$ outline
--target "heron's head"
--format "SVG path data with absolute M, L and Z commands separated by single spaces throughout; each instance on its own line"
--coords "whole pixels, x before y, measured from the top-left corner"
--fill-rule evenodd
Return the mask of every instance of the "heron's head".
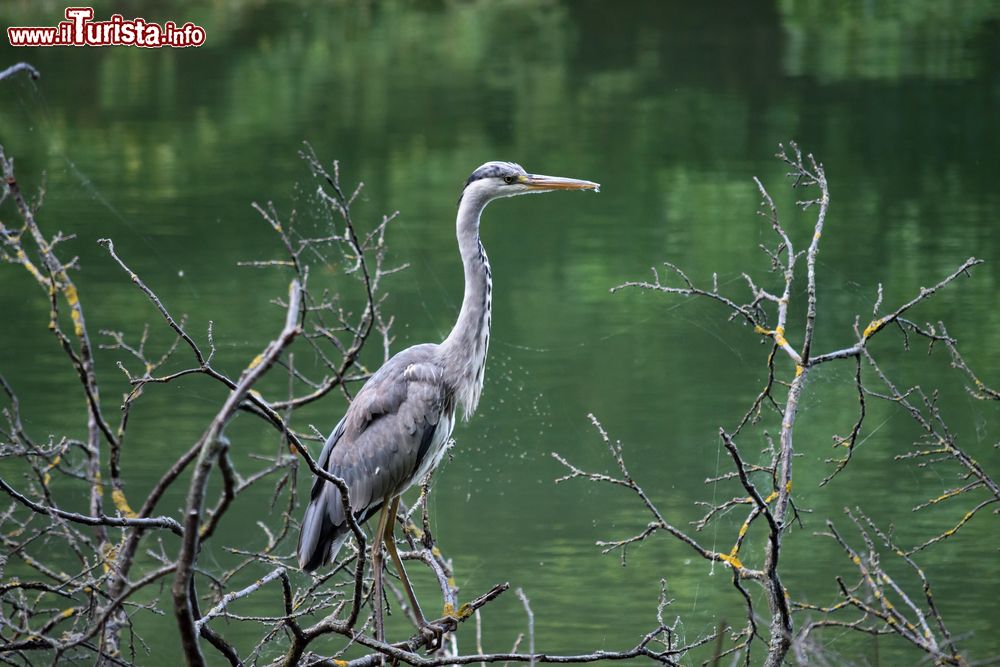
M 549 192 L 559 190 L 588 190 L 599 191 L 600 184 L 584 180 L 527 173 L 523 167 L 513 162 L 491 161 L 482 165 L 472 172 L 464 187 L 459 203 L 467 196 L 484 203 L 494 199 L 532 193 Z

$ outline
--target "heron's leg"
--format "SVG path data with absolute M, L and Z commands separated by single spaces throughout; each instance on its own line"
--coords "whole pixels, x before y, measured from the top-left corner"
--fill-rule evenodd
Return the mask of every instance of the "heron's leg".
M 412 606 L 413 612 L 420 631 L 427 639 L 427 648 L 430 653 L 441 647 L 445 631 L 443 627 L 427 622 L 422 613 L 400 557 L 394 540 L 393 533 L 399 502 L 398 496 L 392 500 L 388 515 L 389 519 L 385 527 L 384 541 L 391 557 L 394 562 Z
M 413 611 L 419 626 L 422 627 L 426 625 L 426 622 L 407 575 L 401 559 L 398 553 L 393 534 L 396 516 L 398 511 L 399 497 L 397 496 L 392 502 L 389 511 L 389 519 L 386 525 L 384 539 L 387 549 L 395 565 L 412 606 Z
M 383 568 L 382 553 L 382 544 L 388 517 L 388 502 L 383 501 L 378 527 L 375 533 L 372 549 L 372 559 L 374 595 L 375 629 L 375 636 L 378 641 L 384 641 L 383 602 L 382 572 Z

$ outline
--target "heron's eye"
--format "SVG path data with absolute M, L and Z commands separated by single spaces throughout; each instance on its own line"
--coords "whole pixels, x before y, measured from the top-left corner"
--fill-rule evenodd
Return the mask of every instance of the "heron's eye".
M 509 185 L 514 183 L 517 177 L 510 175 L 504 177 L 504 182 Z

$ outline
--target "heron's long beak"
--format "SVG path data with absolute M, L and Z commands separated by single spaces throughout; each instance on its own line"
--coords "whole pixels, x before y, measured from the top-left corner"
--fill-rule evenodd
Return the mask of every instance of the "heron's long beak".
M 522 183 L 526 185 L 530 190 L 537 191 L 570 190 L 592 190 L 599 193 L 600 184 L 590 181 L 570 178 L 558 177 L 534 174 L 530 174 L 522 177 Z

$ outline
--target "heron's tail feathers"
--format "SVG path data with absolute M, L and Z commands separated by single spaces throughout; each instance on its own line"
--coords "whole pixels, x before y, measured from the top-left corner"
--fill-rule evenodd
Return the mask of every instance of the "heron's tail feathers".
M 325 500 L 325 494 L 319 494 L 308 506 L 303 519 L 298 546 L 298 554 L 299 566 L 306 571 L 312 571 L 331 562 L 336 556 L 349 534 L 345 525 L 336 526 L 331 521 Z

